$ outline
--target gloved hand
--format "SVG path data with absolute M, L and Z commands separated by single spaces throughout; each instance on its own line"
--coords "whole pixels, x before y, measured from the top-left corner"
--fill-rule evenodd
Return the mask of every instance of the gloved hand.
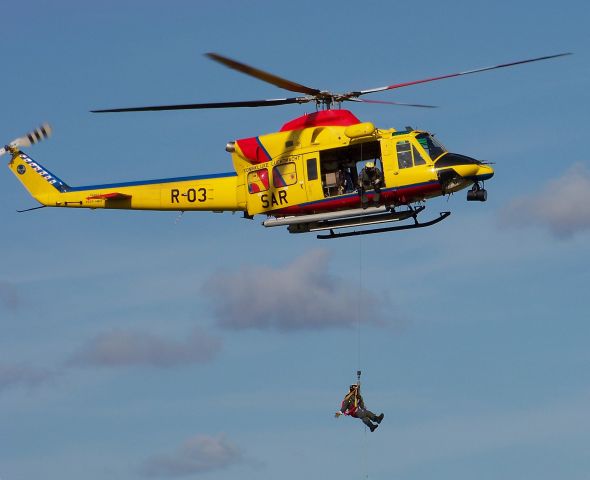
M 342 412 L 341 411 L 337 411 L 334 416 L 336 417 L 334 418 L 339 418 L 342 414 Z

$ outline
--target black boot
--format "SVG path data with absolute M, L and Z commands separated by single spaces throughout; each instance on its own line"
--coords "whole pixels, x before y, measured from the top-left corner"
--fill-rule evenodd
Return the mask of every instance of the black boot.
M 371 424 L 369 427 L 371 432 L 373 432 L 377 429 L 379 425 L 377 424 Z
M 376 421 L 379 425 L 380 424 L 384 417 L 384 415 L 382 412 L 379 416 L 377 416 Z
M 367 195 L 363 193 L 361 196 L 361 206 L 364 210 L 365 209 L 369 206 L 369 200 Z

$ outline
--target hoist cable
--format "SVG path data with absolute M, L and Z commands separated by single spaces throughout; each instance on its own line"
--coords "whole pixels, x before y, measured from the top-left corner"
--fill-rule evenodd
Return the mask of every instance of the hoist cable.
M 362 236 L 359 236 L 358 246 L 359 250 L 358 258 L 359 264 L 358 284 L 357 295 L 358 295 L 357 302 L 357 371 L 361 371 L 361 323 L 362 307 L 363 293 L 362 288 L 363 284 L 362 279 L 363 271 L 362 267 L 363 263 L 362 252 Z M 360 160 L 363 161 L 363 145 L 361 142 L 360 147 Z M 361 188 L 361 196 L 365 194 Z
M 361 325 L 362 303 L 363 298 L 362 283 L 362 262 L 363 264 L 362 255 L 362 235 L 359 239 L 359 268 L 358 283 L 357 314 L 357 370 L 361 372 Z
M 363 237 L 359 236 L 358 248 L 359 250 L 358 254 L 359 268 L 358 274 L 357 305 L 357 383 L 360 389 L 361 363 L 361 316 L 363 312 L 363 241 Z M 368 459 L 367 436 L 367 426 L 365 425 L 362 443 L 360 463 L 361 472 L 361 479 L 368 480 Z M 362 159 L 362 143 L 361 145 L 361 161 Z

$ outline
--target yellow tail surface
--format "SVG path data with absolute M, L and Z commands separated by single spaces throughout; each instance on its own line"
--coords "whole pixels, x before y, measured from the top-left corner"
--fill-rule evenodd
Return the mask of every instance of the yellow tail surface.
M 51 127 L 46 123 L 27 134 L 14 140 L 4 148 L 0 148 L 0 156 L 8 153 L 12 155 L 8 165 L 10 169 L 35 200 L 45 206 L 59 207 L 158 210 L 187 211 L 247 211 L 247 202 L 245 196 L 244 175 L 231 172 L 191 176 L 74 187 L 69 186 L 58 177 L 24 153 L 20 149 L 34 144 L 51 135 Z
M 247 207 L 244 199 L 239 196 L 238 175 L 234 172 L 163 179 L 77 187 L 71 187 L 54 174 L 19 150 L 14 149 L 8 166 L 14 174 L 33 197 L 42 205 L 56 207 L 162 210 L 185 211 L 193 210 L 208 211 L 245 211 Z
M 55 199 L 69 187 L 56 176 L 22 152 L 16 151 L 13 155 L 8 165 L 10 169 L 23 185 L 36 200 L 44 205 L 55 203 Z

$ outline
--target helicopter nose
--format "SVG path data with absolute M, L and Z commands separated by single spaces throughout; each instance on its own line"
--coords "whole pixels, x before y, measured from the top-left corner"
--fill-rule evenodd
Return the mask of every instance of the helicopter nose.
M 494 175 L 494 170 L 490 165 L 486 164 L 480 164 L 479 167 L 478 171 L 476 175 L 476 179 L 479 181 L 485 181 L 491 179 Z
M 452 169 L 454 173 L 465 179 L 476 181 L 484 181 L 492 178 L 494 171 L 492 167 L 473 158 L 464 155 L 452 153 L 447 153 L 436 161 L 435 166 L 440 169 Z

